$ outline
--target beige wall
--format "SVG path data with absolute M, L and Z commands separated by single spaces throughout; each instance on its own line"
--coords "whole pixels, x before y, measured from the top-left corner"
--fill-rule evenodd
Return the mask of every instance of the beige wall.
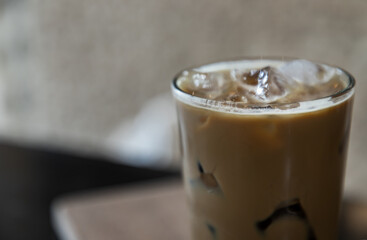
M 311 59 L 341 66 L 351 72 L 358 80 L 352 136 L 350 169 L 359 174 L 353 181 L 367 180 L 366 175 L 367 164 L 365 160 L 367 136 L 365 107 L 367 103 L 367 49 L 367 0 L 334 1 L 318 0 L 266 0 L 262 1 L 254 0 L 206 0 L 202 1 L 186 0 L 177 1 L 163 0 L 25 0 L 9 1 L 1 0 L 0 11 L 0 126 L 3 136 L 19 139 L 27 139 L 42 143 L 49 142 L 71 146 L 98 147 L 100 142 L 114 131 L 121 121 L 136 113 L 146 100 L 160 93 L 168 91 L 171 79 L 178 70 L 195 64 L 240 56 L 291 56 Z M 353 186 L 352 180 L 347 183 Z

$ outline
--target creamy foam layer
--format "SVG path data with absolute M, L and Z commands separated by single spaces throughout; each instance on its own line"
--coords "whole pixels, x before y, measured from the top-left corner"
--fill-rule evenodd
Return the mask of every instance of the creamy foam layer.
M 316 64 L 306 60 L 281 61 L 277 60 L 243 60 L 237 61 L 215 63 L 184 71 L 175 79 L 174 86 L 174 94 L 180 100 L 193 105 L 218 111 L 231 112 L 235 113 L 258 114 L 274 112 L 279 113 L 291 113 L 312 111 L 320 109 L 339 103 L 348 98 L 353 94 L 353 89 L 354 81 L 350 75 L 338 68 L 329 66 L 322 64 Z

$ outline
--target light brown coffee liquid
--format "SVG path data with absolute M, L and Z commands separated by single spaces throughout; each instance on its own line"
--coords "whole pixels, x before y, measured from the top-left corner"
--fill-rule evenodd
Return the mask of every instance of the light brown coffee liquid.
M 341 199 L 353 97 L 344 101 L 319 110 L 281 114 L 240 114 L 224 112 L 177 101 L 182 148 L 184 181 L 191 213 L 192 240 L 278 240 L 282 239 L 297 240 L 337 240 L 339 210 Z
M 273 239 L 326 240 L 337 239 L 337 228 L 348 137 L 352 98 L 333 107 L 313 112 L 281 115 L 255 115 L 249 116 L 224 113 L 201 109 L 178 102 L 178 113 L 180 117 L 180 123 L 184 160 L 184 179 L 192 214 L 192 239 L 197 240 Z M 268 219 L 269 223 L 261 228 L 261 223 Z M 292 204 L 295 209 L 292 214 Z

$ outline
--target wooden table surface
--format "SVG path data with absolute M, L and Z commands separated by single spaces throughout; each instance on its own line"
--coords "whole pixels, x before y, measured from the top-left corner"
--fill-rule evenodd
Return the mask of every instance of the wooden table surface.
M 58 233 L 61 240 L 98 240 L 102 239 L 115 240 L 153 240 L 157 239 L 162 240 L 185 240 L 189 239 L 189 218 L 186 204 L 184 191 L 181 182 L 177 179 L 170 181 L 141 183 L 137 185 L 116 187 L 103 190 L 87 192 L 64 197 L 55 202 L 52 209 L 54 227 Z M 344 202 L 342 214 L 342 221 L 339 240 L 356 240 L 367 239 L 367 206 L 365 202 L 356 204 L 356 203 L 347 199 Z
M 141 185 L 143 184 L 132 187 L 113 188 L 65 197 L 56 202 L 53 206 L 52 210 L 54 227 L 62 240 L 98 240 L 102 239 L 115 240 L 132 240 L 155 239 L 180 240 L 189 239 L 189 235 L 188 216 L 184 193 L 181 182 L 174 180 L 175 181 L 158 182 Z

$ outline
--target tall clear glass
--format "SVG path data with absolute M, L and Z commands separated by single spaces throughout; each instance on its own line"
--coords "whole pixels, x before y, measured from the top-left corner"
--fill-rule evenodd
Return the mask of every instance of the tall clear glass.
M 189 93 L 182 89 L 181 82 L 190 69 L 180 72 L 173 81 L 172 90 L 177 106 L 183 164 L 183 173 L 185 189 L 191 213 L 191 240 L 259 240 L 267 239 L 328 240 L 337 239 L 339 210 L 341 202 L 354 91 L 354 78 L 341 68 L 331 67 L 340 73 L 338 77 L 344 88 L 330 95 L 306 101 L 259 104 L 216 100 L 196 96 L 193 92 Z M 240 66 L 243 61 L 250 64 L 258 59 L 245 59 L 205 65 L 193 69 L 199 72 L 215 72 Z M 282 63 L 283 59 L 269 59 L 269 62 Z

